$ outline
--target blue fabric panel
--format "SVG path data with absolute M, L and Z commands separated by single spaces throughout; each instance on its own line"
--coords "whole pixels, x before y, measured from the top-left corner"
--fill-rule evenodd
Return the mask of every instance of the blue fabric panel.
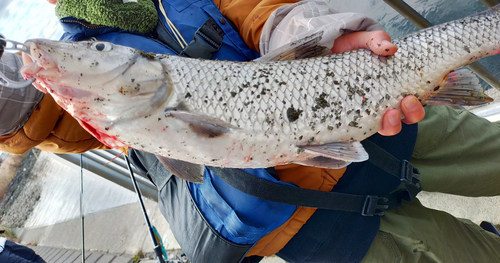
M 257 198 L 238 191 L 206 168 L 205 173 L 204 184 L 189 183 L 189 188 L 196 203 L 214 229 L 215 229 L 225 238 L 235 243 L 242 244 L 251 244 L 256 242 L 261 238 L 286 222 L 295 211 L 297 207 L 263 200 Z M 264 169 L 245 169 L 244 171 L 260 178 L 281 184 L 287 184 L 276 180 Z

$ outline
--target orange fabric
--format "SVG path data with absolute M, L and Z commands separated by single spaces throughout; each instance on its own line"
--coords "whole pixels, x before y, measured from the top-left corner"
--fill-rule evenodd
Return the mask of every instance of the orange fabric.
M 28 120 L 21 129 L 8 135 L 0 136 L 0 151 L 18 154 L 22 154 L 35 147 L 44 151 L 48 151 L 58 153 L 80 153 L 94 149 L 109 149 L 101 143 L 81 127 L 76 120 L 55 103 L 54 99 L 49 95 L 44 95 L 43 99 L 36 107 Z
M 331 191 L 341 177 L 347 168 L 339 169 L 325 169 L 303 166 L 293 164 L 290 165 L 275 167 L 280 180 L 286 182 L 294 182 L 302 188 L 324 191 Z M 300 229 L 314 213 L 317 209 L 313 208 L 299 207 L 287 222 L 261 239 L 252 249 L 246 257 L 255 255 L 262 256 L 270 256 L 280 251 Z
M 249 47 L 254 50 L 259 51 L 259 42 L 261 33 L 264 26 L 271 13 L 279 7 L 298 2 L 301 0 L 213 0 L 223 15 L 234 23 L 238 29 L 240 35 Z

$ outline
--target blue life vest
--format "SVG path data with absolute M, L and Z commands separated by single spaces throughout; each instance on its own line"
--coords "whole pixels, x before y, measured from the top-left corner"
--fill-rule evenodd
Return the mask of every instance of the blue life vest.
M 202 262 L 206 254 L 217 255 L 221 261 L 231 249 L 238 250 L 239 256 L 231 255 L 232 259 L 242 257 L 256 242 L 288 220 L 297 208 L 296 206 L 283 204 L 260 199 L 241 192 L 230 185 L 206 168 L 204 184 L 185 183 L 189 191 L 179 190 L 183 187 L 179 180 L 167 177 L 165 185 L 157 185 L 162 194 L 167 195 L 161 198 L 160 209 L 169 222 L 181 246 L 190 258 Z M 327 258 L 336 262 L 357 262 L 363 258 L 376 235 L 380 221 L 379 216 L 367 217 L 356 213 L 326 210 L 318 210 L 290 242 L 278 254 L 290 262 L 308 262 L 323 261 Z M 168 16 L 187 42 L 191 41 L 195 33 L 206 20 L 212 17 L 225 33 L 220 50 L 213 55 L 213 59 L 239 61 L 248 61 L 258 57 L 258 53 L 247 47 L 239 35 L 220 13 L 212 0 L 171 0 L 162 2 Z M 115 28 L 103 27 L 87 27 L 85 21 L 79 21 L 72 18 L 62 18 L 61 22 L 66 32 L 61 40 L 75 41 L 93 38 L 160 54 L 175 54 L 175 51 L 155 38 L 156 31 L 148 36 Z M 332 191 L 355 194 L 387 194 L 399 187 L 400 181 L 369 163 L 365 162 L 351 165 Z M 410 160 L 416 138 L 417 125 L 405 126 L 399 135 L 386 138 L 377 134 L 370 138 L 397 158 Z M 201 212 L 202 219 L 196 222 L 210 222 L 209 228 L 218 233 L 212 243 L 192 239 L 200 233 L 209 234 L 202 226 L 174 221 L 180 217 L 194 217 L 193 209 Z M 164 174 L 169 173 L 154 160 L 154 156 L 143 157 L 140 153 L 141 158 L 136 158 L 136 166 L 141 162 L 149 163 L 144 171 L 149 173 L 160 172 Z M 263 179 L 280 184 L 288 184 L 280 181 L 264 169 L 245 169 L 244 171 Z M 227 240 L 220 243 L 226 247 L 224 252 L 203 250 L 215 250 L 213 243 L 221 236 Z M 190 207 L 184 196 L 188 191 L 197 207 Z M 167 28 L 162 13 L 158 10 L 160 21 L 158 26 Z M 167 204 L 180 211 L 181 215 L 175 215 L 176 211 L 170 211 Z M 179 203 L 182 198 L 174 197 L 178 194 L 183 196 L 183 204 Z M 149 167 L 155 167 L 152 172 Z

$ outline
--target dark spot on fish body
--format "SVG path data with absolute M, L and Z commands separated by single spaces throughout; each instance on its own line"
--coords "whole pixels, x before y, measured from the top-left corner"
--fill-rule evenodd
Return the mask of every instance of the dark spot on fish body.
M 293 106 L 287 109 L 287 117 L 290 122 L 293 122 L 297 120 L 300 116 L 303 111 L 299 109 L 297 111 Z
M 185 99 L 187 99 L 191 97 L 193 96 L 188 92 L 187 94 L 186 92 Z
M 298 154 L 304 153 L 305 151 L 306 150 L 302 147 L 298 147 L 297 151 L 295 152 Z

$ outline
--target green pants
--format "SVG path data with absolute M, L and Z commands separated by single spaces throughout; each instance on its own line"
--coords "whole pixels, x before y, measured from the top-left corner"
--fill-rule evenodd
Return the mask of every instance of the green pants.
M 500 195 L 500 130 L 499 125 L 475 116 L 467 111 L 456 110 L 443 106 L 428 106 L 426 110 L 426 118 L 419 123 L 419 130 L 416 145 L 411 162 L 421 171 L 422 186 L 423 190 L 467 196 L 489 196 Z M 447 213 L 425 207 L 417 199 L 413 202 L 405 202 L 398 208 L 388 212 L 382 218 L 378 234 L 362 262 L 395 262 L 480 262 L 489 263 L 500 262 L 500 237 L 485 231 L 477 225 L 468 220 L 458 219 Z

